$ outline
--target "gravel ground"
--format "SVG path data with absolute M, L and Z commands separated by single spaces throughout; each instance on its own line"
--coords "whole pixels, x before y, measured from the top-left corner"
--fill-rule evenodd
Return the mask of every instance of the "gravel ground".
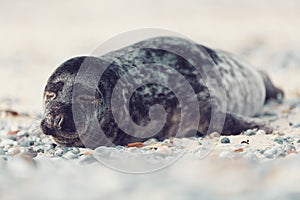
M 0 139 L 0 199 L 7 199 L 97 199 L 102 198 L 113 199 L 126 197 L 132 199 L 163 199 L 167 198 L 178 199 L 192 199 L 196 198 L 217 199 L 251 199 L 255 198 L 266 199 L 297 199 L 299 195 L 299 182 L 300 174 L 298 168 L 300 164 L 300 123 L 294 119 L 299 119 L 300 98 L 287 100 L 281 105 L 273 103 L 266 106 L 261 118 L 270 121 L 272 125 L 277 128 L 273 134 L 268 135 L 262 130 L 248 130 L 238 136 L 218 137 L 210 144 L 204 138 L 188 138 L 178 139 L 174 138 L 160 142 L 150 139 L 138 147 L 100 147 L 94 150 L 83 148 L 57 146 L 49 137 L 42 134 L 38 127 L 38 120 L 41 116 L 22 116 L 2 111 Z M 206 155 L 209 149 L 210 153 Z

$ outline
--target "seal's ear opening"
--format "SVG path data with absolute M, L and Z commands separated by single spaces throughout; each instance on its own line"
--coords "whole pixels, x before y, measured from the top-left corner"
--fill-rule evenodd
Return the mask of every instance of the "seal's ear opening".
M 263 79 L 266 90 L 266 94 L 265 103 L 266 103 L 271 100 L 274 100 L 278 102 L 278 103 L 282 103 L 284 98 L 284 94 L 283 90 L 275 86 L 274 85 L 269 77 L 266 73 L 266 72 L 259 70 L 259 73 Z

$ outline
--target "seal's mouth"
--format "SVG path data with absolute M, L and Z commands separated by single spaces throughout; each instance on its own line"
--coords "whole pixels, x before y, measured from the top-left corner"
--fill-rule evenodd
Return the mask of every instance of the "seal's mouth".
M 49 135 L 54 141 L 56 143 L 63 146 L 76 146 L 81 147 L 85 146 L 83 145 L 79 135 L 79 132 L 85 131 L 87 127 L 87 123 L 81 123 L 81 127 L 75 127 L 73 122 L 69 120 L 62 121 L 61 123 L 56 123 L 53 119 L 52 115 L 46 115 L 46 117 L 41 121 L 40 126 L 40 127 L 42 131 L 45 135 Z M 65 116 L 64 119 L 66 119 Z M 78 128 L 79 130 L 76 129 Z
M 66 138 L 66 135 L 62 136 L 63 135 L 57 135 L 55 136 L 51 136 L 51 137 L 54 141 L 55 142 L 60 145 L 65 146 L 71 146 L 84 147 L 84 146 L 78 135 L 70 135 L 72 136 L 68 135 Z
M 53 130 L 46 127 L 42 125 L 41 126 L 42 132 L 46 135 L 50 135 L 53 141 L 58 144 L 64 146 L 75 146 L 82 147 L 84 146 L 81 141 L 78 133 L 76 132 L 66 132 Z

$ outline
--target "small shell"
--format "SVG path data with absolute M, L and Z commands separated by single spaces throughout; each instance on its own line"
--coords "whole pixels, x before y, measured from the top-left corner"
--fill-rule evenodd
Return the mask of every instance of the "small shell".
M 7 135 L 15 135 L 20 131 L 18 130 L 11 130 L 7 132 Z
M 135 143 L 130 143 L 126 146 L 130 148 L 131 147 L 135 147 L 140 148 L 144 146 L 145 145 L 141 142 L 133 142 Z
M 233 150 L 233 152 L 243 152 L 245 150 L 243 148 L 240 148 Z

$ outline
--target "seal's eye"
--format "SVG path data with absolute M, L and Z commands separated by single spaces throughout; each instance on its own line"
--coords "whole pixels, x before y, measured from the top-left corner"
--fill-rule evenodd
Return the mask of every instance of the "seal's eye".
M 45 98 L 44 98 L 46 103 L 48 103 L 50 101 L 54 100 L 56 97 L 57 96 L 55 92 L 46 91 L 45 94 Z

